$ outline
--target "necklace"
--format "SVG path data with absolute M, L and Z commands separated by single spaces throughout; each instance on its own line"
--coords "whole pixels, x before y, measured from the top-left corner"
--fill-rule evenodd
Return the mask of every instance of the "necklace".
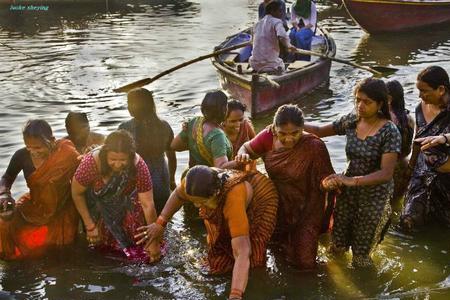
M 379 120 L 378 120 L 375 122 L 374 123 L 366 133 L 363 138 L 360 139 L 364 139 L 362 140 L 366 139 L 376 126 L 379 122 Z M 356 127 L 356 133 L 358 137 L 358 127 Z

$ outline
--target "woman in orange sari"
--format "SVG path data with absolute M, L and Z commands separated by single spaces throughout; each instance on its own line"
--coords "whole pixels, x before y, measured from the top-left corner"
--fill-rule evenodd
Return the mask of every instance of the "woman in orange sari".
M 267 177 L 258 172 L 245 172 L 234 170 L 225 170 L 199 165 L 190 169 L 178 188 L 172 193 L 163 210 L 155 223 L 139 228 L 142 232 L 135 237 L 139 239 L 138 244 L 146 242 L 148 244 L 161 238 L 168 220 L 179 210 L 184 203 L 191 202 L 200 209 L 200 215 L 204 220 L 207 233 L 208 253 L 208 265 L 212 274 L 219 274 L 233 271 L 230 299 L 241 299 L 246 286 L 250 267 L 264 266 L 266 259 L 266 248 L 275 226 L 278 200 L 278 196 L 274 185 Z
M 51 128 L 45 120 L 29 120 L 23 128 L 23 136 L 26 147 L 19 150 L 14 154 L 7 169 L 0 182 L 0 235 L 0 258 L 5 260 L 20 259 L 41 254 L 50 246 L 61 246 L 71 243 L 75 238 L 78 222 L 78 214 L 71 199 L 71 189 L 70 182 L 78 164 L 78 153 L 71 141 L 65 139 L 56 141 Z M 23 171 L 30 192 L 24 195 L 17 202 L 11 197 L 10 189 L 20 171 Z
M 236 158 L 240 162 L 246 162 L 251 158 L 262 157 L 267 171 L 277 188 L 280 198 L 276 230 L 274 236 L 276 240 L 280 242 L 289 262 L 301 269 L 308 270 L 315 268 L 319 237 L 320 233 L 327 230 L 333 204 L 334 197 L 328 197 L 326 192 L 327 186 L 323 184 L 323 180 L 329 175 L 334 173 L 326 146 L 318 137 L 310 134 L 303 134 L 304 118 L 301 110 L 296 105 L 282 105 L 275 114 L 273 124 L 259 133 L 256 137 L 242 146 Z

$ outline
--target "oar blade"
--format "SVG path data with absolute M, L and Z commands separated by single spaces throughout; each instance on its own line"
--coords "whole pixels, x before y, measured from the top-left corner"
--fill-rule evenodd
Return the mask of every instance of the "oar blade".
M 131 90 L 135 88 L 138 88 L 146 85 L 152 82 L 153 81 L 152 78 L 147 78 L 140 80 L 123 86 L 115 89 L 112 91 L 119 93 L 127 93 Z
M 383 74 L 384 76 L 393 74 L 399 70 L 396 68 L 384 66 L 372 66 L 371 68 Z

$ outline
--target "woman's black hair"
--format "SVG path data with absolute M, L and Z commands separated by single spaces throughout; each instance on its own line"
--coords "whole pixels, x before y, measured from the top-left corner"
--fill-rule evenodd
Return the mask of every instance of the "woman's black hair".
M 129 132 L 125 130 L 116 130 L 108 135 L 105 140 L 104 144 L 101 148 L 99 152 L 100 163 L 101 167 L 101 175 L 104 176 L 110 175 L 111 169 L 107 161 L 107 155 L 109 151 L 124 153 L 128 155 L 128 169 L 132 177 L 135 177 L 137 170 L 134 162 L 136 153 L 136 149 L 135 144 L 133 138 Z
M 127 97 L 128 108 L 130 115 L 140 121 L 143 120 L 151 120 L 151 121 L 155 120 L 159 121 L 159 117 L 158 117 L 156 112 L 156 108 L 152 92 L 151 92 L 144 88 L 136 88 L 128 92 Z
M 219 124 L 225 120 L 227 109 L 227 102 L 228 98 L 224 92 L 220 90 L 214 90 L 206 93 L 201 105 L 201 111 L 206 121 L 215 122 L 213 123 Z
M 390 107 L 398 120 L 400 124 L 401 128 L 406 128 L 408 125 L 408 121 L 407 112 L 405 108 L 404 91 L 402 86 L 399 81 L 395 80 L 391 80 L 386 83 L 386 86 L 388 91 L 388 95 L 391 96 L 392 100 L 390 104 Z
M 282 125 L 286 125 L 290 123 L 294 125 L 299 127 L 303 127 L 304 125 L 304 119 L 302 110 L 296 105 L 290 104 L 286 104 L 279 107 L 274 116 L 273 123 L 274 126 L 278 127 Z
M 234 100 L 229 100 L 227 104 L 227 111 L 225 119 L 228 118 L 231 112 L 231 111 L 238 110 L 242 111 L 244 114 L 247 108 L 245 104 L 237 100 L 232 99 Z
M 418 74 L 417 79 L 418 81 L 422 81 L 426 83 L 431 87 L 436 90 L 441 85 L 445 87 L 447 93 L 450 93 L 450 82 L 448 73 L 442 67 L 436 66 L 429 66 L 423 70 Z
M 388 91 L 385 83 L 383 80 L 372 78 L 367 78 L 360 81 L 356 86 L 354 92 L 355 97 L 358 92 L 366 94 L 369 98 L 381 105 L 379 113 L 380 117 L 382 117 L 388 120 L 391 120 L 389 109 L 388 98 Z
M 189 169 L 186 175 L 186 193 L 191 196 L 207 198 L 217 194 L 217 192 L 221 190 L 225 182 L 228 177 L 225 173 L 222 173 L 215 169 L 202 165 L 198 165 Z
M 51 127 L 45 120 L 39 119 L 31 119 L 26 122 L 22 130 L 23 138 L 36 138 L 40 140 L 51 150 L 53 149 L 53 144 L 55 140 Z
M 165 136 L 167 131 L 167 125 L 161 120 L 157 114 L 156 108 L 153 96 L 151 92 L 144 88 L 137 88 L 128 92 L 127 96 L 128 108 L 130 114 L 134 119 L 134 125 L 135 125 L 131 131 L 135 138 L 137 152 L 146 159 L 147 157 L 154 156 L 154 153 L 164 153 L 167 147 L 166 143 L 162 142 L 154 142 L 162 140 L 161 135 Z
M 82 123 L 89 124 L 89 121 L 86 113 L 70 111 L 66 117 L 65 120 L 65 126 L 67 130 L 69 129 L 74 122 L 77 123 Z

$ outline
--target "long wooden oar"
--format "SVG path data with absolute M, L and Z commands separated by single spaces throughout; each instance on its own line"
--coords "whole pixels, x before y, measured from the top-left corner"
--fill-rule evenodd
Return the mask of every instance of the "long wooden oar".
M 306 55 L 317 56 L 326 59 L 330 59 L 330 60 L 345 64 L 350 65 L 354 67 L 368 71 L 376 75 L 381 76 L 384 74 L 382 73 L 391 72 L 395 72 L 396 70 L 397 69 L 386 67 L 370 67 L 361 65 L 348 60 L 346 60 L 339 58 L 333 57 L 320 53 L 317 52 L 300 49 L 297 48 L 296 52 L 300 54 Z
M 251 41 L 242 43 L 216 51 L 206 55 L 200 56 L 194 59 L 184 62 L 160 73 L 154 77 L 142 79 L 115 89 L 113 90 L 116 92 L 127 92 L 132 89 L 144 86 L 151 83 L 156 80 L 179 69 L 199 61 L 212 57 L 237 49 L 250 45 L 251 45 Z

